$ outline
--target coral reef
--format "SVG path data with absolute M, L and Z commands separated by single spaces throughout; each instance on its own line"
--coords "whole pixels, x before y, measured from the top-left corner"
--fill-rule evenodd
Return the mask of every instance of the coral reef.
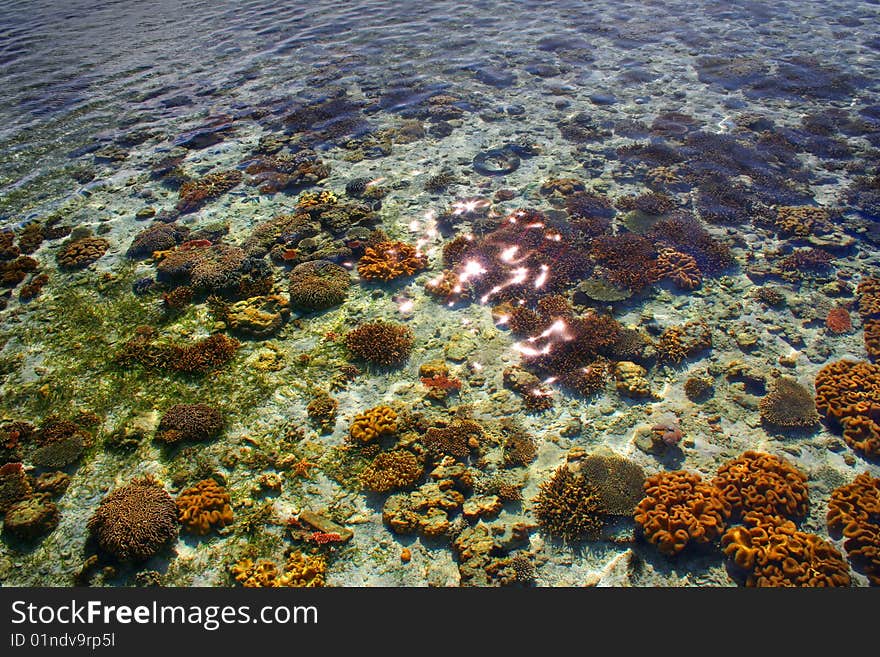
M 773 380 L 767 395 L 762 398 L 759 404 L 761 419 L 768 424 L 780 428 L 808 428 L 818 424 L 819 418 L 812 393 L 793 378 L 782 376 Z
M 198 482 L 192 486 L 185 489 L 177 496 L 176 503 L 179 512 L 178 519 L 182 526 L 190 532 L 200 535 L 206 535 L 214 529 L 218 529 L 233 522 L 233 514 L 228 491 L 213 479 L 209 478 Z
M 594 540 L 598 538 L 604 524 L 604 516 L 607 512 L 602 503 L 597 487 L 592 484 L 584 474 L 573 472 L 568 464 L 563 464 L 556 469 L 549 479 L 541 484 L 539 494 L 534 501 L 534 512 L 543 531 L 567 541 L 574 541 L 584 538 Z
M 57 506 L 44 494 L 38 494 L 15 503 L 8 508 L 4 517 L 4 532 L 24 541 L 30 541 L 49 533 L 56 528 L 60 520 L 60 513 Z
M 405 450 L 395 450 L 378 454 L 368 466 L 359 474 L 359 481 L 364 488 L 373 492 L 383 493 L 410 487 L 414 485 L 422 476 L 424 472 L 424 464 L 412 453 Z
M 136 478 L 105 496 L 98 508 L 88 521 L 87 528 L 100 548 L 122 561 L 143 561 L 152 557 L 177 536 L 178 528 L 178 511 L 173 499 L 155 479 L 148 477 Z
M 845 441 L 854 449 L 869 457 L 880 457 L 880 424 L 876 418 L 877 410 L 880 406 L 880 365 L 861 361 L 840 360 L 828 364 L 817 373 L 815 381 L 816 395 L 816 407 L 820 415 L 832 428 L 841 430 Z
M 362 444 L 372 442 L 383 436 L 390 435 L 397 431 L 397 414 L 392 408 L 383 405 L 369 409 L 358 415 L 352 421 L 349 432 L 351 439 L 357 444 Z
M 351 283 L 348 271 L 344 268 L 332 262 L 324 260 L 314 260 L 297 265 L 291 272 L 289 279 L 289 293 L 292 306 L 300 311 L 313 312 L 321 311 L 339 305 L 345 301 Z
M 269 560 L 262 559 L 255 562 L 250 559 L 244 559 L 231 567 L 231 572 L 236 582 L 245 587 L 320 587 L 324 585 L 327 566 L 325 558 L 320 555 L 308 555 L 296 550 L 290 554 L 282 569 Z
M 232 359 L 240 344 L 236 339 L 218 333 L 188 345 L 157 343 L 155 330 L 151 327 L 139 327 L 134 337 L 125 343 L 122 349 L 116 354 L 116 362 L 123 366 L 138 364 L 146 368 L 151 369 L 202 375 L 218 370 Z
M 368 246 L 358 263 L 358 273 L 362 279 L 371 281 L 375 280 L 388 281 L 411 275 L 427 268 L 428 264 L 426 256 L 418 251 L 416 247 L 397 241 L 385 241 L 372 246 Z
M 708 544 L 719 538 L 724 530 L 732 509 L 720 490 L 709 482 L 703 481 L 699 474 L 680 470 L 655 474 L 647 478 L 644 485 L 645 496 L 636 507 L 635 519 L 647 540 L 656 546 L 663 553 L 670 556 L 680 553 L 690 544 Z
M 319 391 L 307 405 L 307 414 L 311 422 L 319 427 L 322 433 L 331 433 L 336 421 L 338 402 L 325 391 Z
M 56 253 L 56 261 L 61 268 L 68 269 L 79 269 L 84 268 L 96 261 L 106 252 L 110 245 L 109 241 L 100 237 L 84 236 L 64 242 Z
M 833 490 L 828 504 L 827 523 L 829 528 L 844 537 L 844 547 L 849 557 L 866 575 L 873 585 L 880 586 L 880 479 L 872 478 L 867 471 L 856 476 L 852 483 L 843 485 Z
M 670 279 L 678 288 L 686 290 L 694 290 L 702 284 L 702 273 L 698 268 L 696 260 L 693 256 L 668 248 L 664 248 L 659 251 L 653 273 L 655 280 Z
M 705 320 L 699 320 L 686 323 L 682 325 L 669 327 L 663 331 L 655 345 L 658 357 L 663 362 L 678 364 L 686 358 L 690 357 L 712 346 L 712 335 L 710 327 Z
M 808 491 L 806 475 L 784 459 L 774 455 L 747 450 L 741 456 L 722 465 L 712 482 L 721 492 L 731 509 L 732 517 L 738 518 L 752 512 L 769 516 L 777 516 L 798 522 L 805 517 L 808 509 Z
M 195 211 L 211 200 L 218 198 L 238 185 L 243 179 L 243 174 L 237 170 L 226 170 L 208 174 L 198 179 L 184 182 L 179 189 L 179 197 L 176 206 L 176 210 L 181 213 L 187 213 Z
M 181 441 L 200 441 L 209 440 L 217 436 L 222 431 L 224 424 L 223 417 L 219 410 L 209 405 L 201 403 L 193 404 L 176 404 L 167 409 L 160 419 L 155 438 L 162 443 L 169 444 L 177 443 Z
M 345 335 L 344 344 L 353 357 L 373 365 L 392 367 L 402 365 L 408 358 L 414 342 L 414 333 L 409 327 L 397 323 L 382 321 L 375 321 L 361 324 Z
M 816 535 L 799 531 L 793 522 L 774 516 L 767 516 L 754 512 L 746 514 L 743 520 L 745 526 L 732 527 L 722 536 L 721 543 L 724 552 L 736 566 L 746 571 L 745 585 L 749 587 L 811 587 L 850 586 L 849 566 L 833 545 Z
M 428 452 L 436 456 L 446 455 L 459 459 L 464 459 L 469 455 L 472 449 L 479 447 L 480 442 L 483 438 L 483 429 L 476 421 L 464 419 L 454 419 L 448 425 L 440 427 L 436 426 L 429 427 L 421 439 Z
M 159 222 L 147 227 L 135 236 L 126 253 L 129 258 L 142 258 L 151 256 L 154 252 L 171 250 L 185 241 L 190 232 L 188 227 Z
M 288 300 L 280 295 L 269 295 L 252 297 L 233 303 L 225 308 L 224 317 L 230 331 L 244 335 L 259 338 L 266 338 L 279 330 L 289 315 Z

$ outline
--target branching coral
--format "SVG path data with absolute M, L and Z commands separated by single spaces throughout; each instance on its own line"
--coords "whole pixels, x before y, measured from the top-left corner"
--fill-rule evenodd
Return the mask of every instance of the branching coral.
M 359 474 L 359 481 L 364 488 L 374 492 L 383 493 L 412 486 L 419 480 L 424 472 L 424 464 L 412 453 L 405 450 L 395 450 L 378 454 L 368 466 Z
M 853 448 L 869 457 L 880 457 L 880 421 L 877 416 L 880 412 L 880 365 L 861 361 L 852 361 L 840 360 L 827 365 L 820 370 L 815 379 L 816 397 L 816 408 L 823 419 L 833 428 L 842 430 L 844 440 Z
M 658 281 L 668 277 L 678 288 L 686 290 L 694 290 L 702 284 L 702 275 L 693 256 L 668 248 L 664 248 L 659 251 L 656 263 L 652 272 L 654 279 Z
M 162 415 L 157 429 L 156 440 L 168 444 L 176 443 L 184 440 L 197 441 L 209 440 L 215 437 L 222 431 L 224 424 L 222 414 L 214 407 L 201 403 L 193 404 L 177 404 L 172 406 Z
M 712 482 L 720 491 L 731 508 L 733 516 L 740 517 L 751 512 L 782 517 L 797 521 L 804 518 L 808 509 L 808 492 L 806 475 L 782 458 L 769 454 L 752 451 L 747 451 L 739 457 L 721 466 Z
M 392 434 L 397 431 L 397 413 L 388 406 L 381 405 L 365 411 L 354 418 L 349 431 L 351 439 L 358 444 L 368 443 L 376 440 L 380 437 Z
M 759 406 L 761 419 L 770 425 L 783 428 L 808 428 L 817 424 L 819 419 L 812 393 L 794 379 L 787 377 L 778 377 L 773 382 L 767 395 L 761 399 Z
M 419 271 L 426 269 L 428 265 L 427 257 L 415 247 L 398 241 L 385 241 L 366 248 L 358 264 L 358 273 L 362 279 L 388 281 L 402 277 L 410 276 Z
M 721 542 L 723 551 L 734 564 L 748 573 L 745 582 L 747 587 L 813 587 L 850 586 L 849 567 L 839 552 L 833 545 L 816 535 L 799 531 L 793 522 L 753 512 L 745 514 L 744 525 L 731 528 L 723 536 Z
M 712 336 L 710 326 L 703 320 L 684 323 L 684 325 L 670 327 L 663 331 L 656 344 L 656 348 L 659 359 L 664 362 L 679 363 L 686 358 L 694 355 L 712 346 Z
M 830 230 L 830 213 L 826 209 L 813 206 L 782 206 L 777 209 L 773 224 L 779 234 L 789 237 L 808 237 L 815 234 L 821 234 Z
M 346 334 L 344 341 L 346 347 L 354 358 L 365 361 L 370 364 L 389 367 L 402 365 L 408 358 L 414 342 L 414 333 L 410 328 L 404 325 L 391 322 L 375 321 L 362 324 Z
M 873 585 L 880 586 L 880 479 L 872 478 L 867 471 L 856 477 L 852 483 L 839 487 L 833 491 L 828 506 L 827 521 L 829 528 L 844 535 L 844 547 L 852 561 L 863 570 Z
M 624 233 L 597 237 L 591 244 L 590 256 L 603 268 L 602 275 L 609 282 L 635 292 L 642 290 L 653 282 L 653 272 L 657 266 L 656 252 L 651 242 L 644 237 L 633 233 Z
M 176 502 L 179 513 L 178 520 L 188 531 L 201 535 L 206 535 L 214 529 L 233 523 L 233 515 L 229 493 L 213 479 L 205 479 L 182 491 L 178 496 Z
M 176 205 L 177 212 L 185 213 L 192 212 L 201 208 L 204 204 L 221 196 L 239 184 L 243 179 L 243 174 L 237 170 L 227 170 L 208 174 L 198 179 L 185 182 L 179 187 L 179 199 Z
M 661 552 L 670 556 L 679 553 L 692 543 L 707 544 L 716 540 L 723 533 L 732 509 L 720 490 L 709 482 L 703 481 L 699 474 L 681 470 L 659 473 L 648 478 L 644 486 L 645 496 L 636 507 L 635 520 L 649 542 L 656 545 Z
M 672 248 L 679 252 L 687 254 L 694 258 L 699 269 L 704 275 L 716 275 L 732 267 L 735 263 L 734 257 L 727 244 L 712 237 L 699 221 L 691 215 L 686 213 L 677 212 L 656 222 L 645 236 L 656 244 Z
M 595 540 L 600 534 L 603 526 L 606 511 L 602 505 L 598 489 L 583 476 L 572 471 L 568 465 L 564 464 L 556 469 L 549 479 L 541 484 L 539 494 L 535 501 L 535 514 L 543 530 L 549 534 L 567 541 L 574 541 L 584 538 Z
M 178 511 L 173 499 L 156 480 L 148 476 L 135 479 L 107 495 L 87 523 L 87 527 L 100 548 L 123 561 L 143 561 L 153 556 L 178 535 Z

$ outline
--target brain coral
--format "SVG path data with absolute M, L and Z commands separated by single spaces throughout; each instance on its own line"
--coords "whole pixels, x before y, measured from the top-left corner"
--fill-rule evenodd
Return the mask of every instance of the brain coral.
M 87 524 L 87 528 L 95 539 L 99 547 L 123 561 L 143 561 L 157 554 L 166 544 L 177 536 L 178 526 L 178 511 L 173 498 L 150 476 L 133 480 L 107 495 Z
M 362 279 L 389 281 L 400 277 L 412 275 L 417 272 L 426 269 L 428 265 L 427 257 L 412 246 L 398 241 L 384 241 L 372 246 L 368 246 L 358 264 L 358 273 Z
M 793 378 L 785 377 L 778 377 L 772 383 L 768 394 L 762 398 L 759 404 L 761 419 L 767 423 L 776 427 L 789 428 L 808 428 L 814 426 L 819 420 L 812 393 Z
M 747 451 L 739 457 L 728 462 L 721 466 L 712 482 L 720 491 L 730 506 L 734 516 L 739 517 L 751 512 L 782 517 L 794 520 L 802 519 L 806 515 L 808 508 L 808 492 L 806 475 L 782 458 L 769 454 L 752 451 Z
M 233 522 L 233 513 L 228 492 L 213 479 L 205 479 L 182 491 L 178 496 L 176 502 L 179 513 L 178 519 L 183 526 L 191 532 L 201 535 L 205 535 L 215 528 L 220 528 Z
M 571 542 L 585 537 L 593 541 L 598 537 L 604 524 L 605 509 L 602 505 L 598 489 L 586 480 L 584 476 L 574 473 L 568 465 L 564 464 L 556 469 L 551 477 L 541 484 L 539 494 L 535 500 L 535 514 L 543 530 L 549 534 Z
M 744 585 L 751 587 L 816 587 L 849 586 L 850 578 L 848 565 L 834 546 L 818 536 L 797 530 L 793 522 L 774 516 L 766 516 L 759 513 L 748 513 L 744 518 L 745 526 L 731 527 L 722 538 L 722 549 L 735 565 L 748 572 Z
M 880 278 L 868 277 L 860 281 L 857 288 L 859 315 L 864 319 L 880 316 Z
M 387 406 L 382 405 L 367 410 L 355 417 L 350 428 L 350 436 L 356 443 L 366 443 L 371 442 L 382 436 L 394 433 L 397 429 L 397 414 L 393 409 Z
M 314 260 L 297 265 L 290 273 L 289 282 L 289 292 L 292 306 L 302 311 L 312 312 L 324 310 L 339 305 L 345 301 L 350 283 L 350 275 L 346 269 L 332 262 L 325 260 Z
M 169 408 L 160 419 L 155 439 L 164 443 L 170 444 L 185 440 L 207 440 L 213 438 L 220 433 L 224 425 L 222 414 L 216 409 L 206 404 L 200 403 L 193 404 L 177 404 Z
M 386 366 L 394 366 L 401 365 L 408 357 L 414 342 L 414 335 L 411 329 L 401 324 L 382 321 L 363 323 L 345 335 L 344 343 L 349 352 L 356 358 L 375 365 Z
M 254 562 L 250 559 L 245 559 L 232 566 L 231 571 L 235 580 L 245 587 L 319 587 L 324 585 L 327 563 L 323 556 L 317 555 L 306 555 L 299 551 L 290 554 L 287 561 L 281 570 L 272 562 L 264 559 Z
M 66 269 L 77 269 L 85 267 L 99 259 L 109 248 L 109 241 L 101 237 L 86 236 L 65 242 L 56 254 L 56 260 L 59 266 Z
M 850 558 L 863 570 L 873 585 L 880 586 L 880 479 L 872 478 L 867 471 L 856 477 L 852 483 L 833 490 L 828 507 L 827 522 L 830 529 L 840 532 L 845 537 L 844 546 Z
M 411 452 L 404 450 L 397 450 L 378 454 L 370 464 L 361 472 L 359 479 L 364 488 L 371 491 L 382 493 L 408 487 L 414 485 L 422 475 L 424 471 L 423 463 Z
M 661 552 L 670 556 L 679 553 L 690 543 L 705 544 L 716 540 L 724 530 L 731 513 L 730 505 L 725 499 L 721 491 L 709 482 L 704 482 L 699 474 L 681 470 L 655 474 L 647 479 L 644 486 L 645 496 L 636 508 L 635 519 L 648 541 L 656 545 Z
M 880 457 L 880 425 L 877 418 L 880 411 L 880 365 L 861 361 L 850 361 L 843 360 L 829 363 L 819 371 L 815 379 L 816 395 L 816 406 L 822 418 L 833 427 L 842 429 L 844 440 L 853 448 L 870 457 Z
M 185 240 L 189 232 L 188 228 L 174 224 L 156 223 L 137 233 L 125 255 L 131 258 L 149 257 L 156 251 L 170 250 Z

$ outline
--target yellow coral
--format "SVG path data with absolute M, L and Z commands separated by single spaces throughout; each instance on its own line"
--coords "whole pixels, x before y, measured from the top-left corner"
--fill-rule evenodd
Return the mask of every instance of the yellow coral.
M 377 439 L 381 436 L 393 433 L 397 430 L 397 413 L 388 406 L 381 405 L 367 410 L 355 417 L 350 428 L 350 435 L 353 440 L 360 443 L 368 443 Z
M 220 528 L 233 522 L 233 513 L 228 492 L 213 479 L 205 479 L 188 488 L 181 492 L 176 501 L 178 509 L 178 518 L 185 528 L 194 533 L 205 535 L 215 528 Z
M 279 570 L 276 564 L 268 560 L 262 559 L 256 562 L 249 559 L 245 559 L 232 566 L 231 571 L 236 581 L 247 587 L 319 587 L 324 585 L 327 566 L 325 559 L 319 555 L 306 555 L 298 551 L 290 554 L 283 570 Z
M 367 247 L 358 264 L 358 272 L 362 279 L 389 281 L 404 276 L 409 276 L 428 267 L 427 256 L 419 252 L 417 248 L 399 241 L 384 241 L 372 246 Z

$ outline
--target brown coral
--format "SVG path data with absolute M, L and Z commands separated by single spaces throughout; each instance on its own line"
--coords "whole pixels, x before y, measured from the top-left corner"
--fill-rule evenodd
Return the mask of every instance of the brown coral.
M 380 366 L 397 366 L 402 364 L 408 357 L 414 342 L 414 332 L 408 327 L 397 323 L 381 321 L 375 321 L 362 324 L 346 334 L 344 341 L 347 348 L 355 358 Z
M 774 516 L 766 516 L 759 513 L 748 513 L 744 518 L 745 526 L 731 527 L 721 539 L 722 549 L 734 564 L 748 573 L 744 584 L 749 587 L 815 587 L 850 586 L 849 567 L 839 552 L 833 545 L 816 535 L 799 531 L 793 522 Z
M 773 382 L 767 395 L 762 398 L 759 404 L 761 419 L 772 426 L 784 428 L 808 428 L 814 426 L 819 420 L 812 393 L 794 379 L 787 377 L 778 377 Z
M 176 208 L 179 212 L 184 213 L 195 211 L 209 201 L 219 197 L 239 184 L 243 178 L 243 174 L 237 170 L 226 170 L 208 174 L 199 179 L 185 182 L 179 187 L 179 198 Z
M 290 554 L 283 568 L 279 569 L 273 562 L 264 559 L 254 562 L 250 559 L 245 559 L 232 566 L 231 571 L 234 579 L 245 587 L 320 587 L 324 585 L 327 566 L 325 558 L 320 555 L 307 555 L 297 551 Z
M 360 482 L 365 489 L 375 492 L 382 493 L 409 487 L 415 484 L 421 477 L 424 471 L 423 463 L 411 452 L 404 450 L 395 450 L 378 454 L 373 460 L 361 473 L 359 477 Z
M 833 491 L 828 506 L 827 521 L 829 528 L 844 535 L 844 547 L 852 561 L 863 570 L 873 585 L 880 586 L 880 479 L 872 478 L 867 471 L 856 477 L 852 483 L 839 487 Z
M 573 471 L 567 463 L 558 467 L 550 478 L 541 484 L 539 494 L 535 500 L 535 514 L 543 530 L 549 534 L 567 541 L 573 541 L 583 538 L 594 540 L 600 535 L 604 522 L 605 511 L 597 488 L 582 475 Z
M 371 442 L 383 436 L 392 434 L 397 431 L 397 413 L 388 406 L 381 405 L 364 411 L 353 419 L 350 429 L 350 437 L 357 443 L 362 444 Z
M 671 472 L 662 472 L 647 478 L 644 486 L 645 496 L 636 507 L 635 520 L 649 542 L 656 545 L 661 552 L 671 556 L 680 552 L 691 543 L 706 544 L 716 540 L 724 530 L 732 509 L 720 490 L 709 482 L 704 482 L 699 474 L 680 470 Z
M 718 488 L 730 506 L 734 517 L 740 517 L 751 512 L 782 517 L 793 520 L 799 520 L 805 517 L 808 509 L 808 492 L 806 475 L 782 458 L 769 454 L 752 451 L 747 451 L 739 457 L 726 463 L 720 467 L 712 484 Z
M 825 324 L 828 330 L 835 334 L 848 333 L 852 331 L 853 327 L 850 315 L 846 308 L 842 306 L 837 306 L 830 309 L 826 317 Z
M 91 236 L 87 236 L 68 241 L 63 244 L 56 254 L 56 260 L 59 266 L 66 269 L 78 269 L 83 268 L 96 261 L 109 249 L 109 241 L 103 238 Z
M 697 265 L 696 259 L 692 256 L 669 248 L 664 248 L 659 251 L 656 263 L 652 272 L 655 280 L 659 281 L 668 277 L 678 288 L 686 290 L 694 290 L 702 284 L 702 273 Z
M 143 561 L 155 555 L 169 542 L 177 536 L 178 526 L 177 520 L 178 512 L 173 499 L 155 479 L 148 477 L 135 479 L 107 495 L 87 524 L 87 528 L 96 540 L 99 547 L 123 561 Z
M 179 513 L 178 518 L 180 522 L 188 531 L 204 536 L 214 529 L 233 523 L 233 513 L 229 493 L 213 479 L 205 479 L 182 491 L 178 496 L 176 502 Z
M 712 336 L 710 326 L 703 320 L 684 323 L 684 325 L 669 327 L 661 334 L 656 344 L 656 348 L 659 359 L 664 362 L 679 363 L 686 358 L 712 346 Z
M 435 455 L 446 455 L 461 459 L 466 458 L 470 453 L 471 449 L 478 447 L 483 435 L 482 427 L 476 422 L 469 420 L 456 419 L 444 427 L 430 427 L 425 433 L 422 440 L 428 451 Z
M 159 423 L 156 435 L 156 440 L 168 444 L 176 443 L 185 440 L 199 441 L 208 440 L 217 436 L 223 428 L 224 423 L 222 415 L 218 410 L 206 404 L 200 403 L 193 404 L 176 404 L 169 408 L 163 415 Z
M 853 448 L 870 457 L 880 457 L 880 372 L 880 365 L 861 361 L 840 360 L 827 365 L 820 370 L 815 379 L 816 395 L 816 407 L 822 418 L 834 428 L 841 428 L 845 442 Z
M 866 277 L 859 282 L 857 289 L 859 313 L 862 319 L 867 319 L 880 316 L 880 278 L 870 277 Z
M 863 329 L 863 333 L 865 349 L 869 357 L 872 361 L 880 358 L 880 318 L 869 318 L 864 321 Z
M 367 247 L 358 264 L 358 273 L 362 279 L 388 281 L 401 277 L 410 276 L 419 271 L 426 269 L 428 265 L 427 257 L 415 247 L 399 241 L 384 241 L 372 246 Z
M 297 265 L 291 272 L 289 280 L 289 291 L 291 303 L 294 307 L 302 311 L 313 312 L 325 310 L 343 303 L 346 299 L 351 282 L 349 273 L 346 269 L 332 262 L 324 260 L 314 260 Z
M 830 213 L 826 209 L 813 206 L 782 206 L 777 209 L 774 226 L 781 236 L 809 237 L 814 234 L 820 234 L 829 230 Z

